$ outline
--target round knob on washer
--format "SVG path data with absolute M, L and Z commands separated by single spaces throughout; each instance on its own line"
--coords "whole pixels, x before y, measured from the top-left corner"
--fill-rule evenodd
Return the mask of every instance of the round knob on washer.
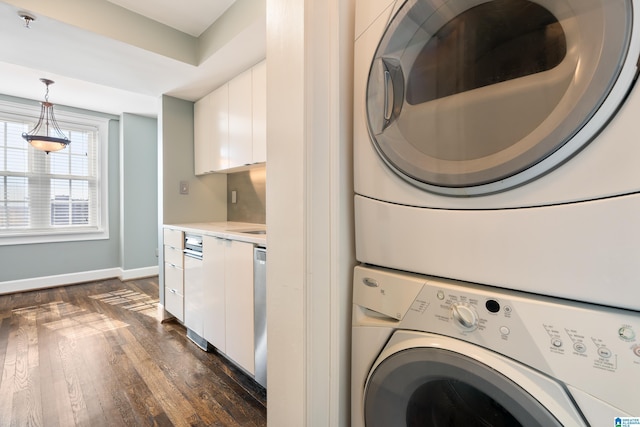
M 472 331 L 476 329 L 478 325 L 478 317 L 476 311 L 471 307 L 465 304 L 457 303 L 452 305 L 451 310 L 452 317 L 455 322 L 464 330 L 468 331 Z
M 631 341 L 635 339 L 636 337 L 635 331 L 630 327 L 626 326 L 621 326 L 618 331 L 618 334 L 621 339 L 625 341 Z

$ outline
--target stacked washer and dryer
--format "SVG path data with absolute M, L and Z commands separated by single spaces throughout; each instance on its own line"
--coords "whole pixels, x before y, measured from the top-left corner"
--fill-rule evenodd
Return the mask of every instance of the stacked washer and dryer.
M 354 63 L 354 161 L 356 256 L 361 265 L 354 272 L 352 375 L 352 426 L 615 426 L 618 418 L 640 417 L 640 402 L 636 390 L 640 380 L 640 92 L 635 88 L 640 52 L 639 0 L 356 0 Z

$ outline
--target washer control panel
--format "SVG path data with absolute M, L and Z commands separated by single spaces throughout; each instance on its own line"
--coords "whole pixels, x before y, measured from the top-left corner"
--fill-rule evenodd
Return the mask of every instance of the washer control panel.
M 457 281 L 375 268 L 357 267 L 354 279 L 354 307 L 376 311 L 375 306 L 382 307 L 395 319 L 394 328 L 439 334 L 473 343 L 532 367 L 552 377 L 613 403 L 617 407 L 626 407 L 620 401 L 635 410 L 629 413 L 640 413 L 640 402 L 630 390 L 634 390 L 640 382 L 640 313 L 631 311 L 547 297 Z M 402 306 L 393 307 L 379 302 L 368 306 L 357 290 L 364 279 L 375 281 L 385 294 L 373 297 L 387 301 L 402 301 Z

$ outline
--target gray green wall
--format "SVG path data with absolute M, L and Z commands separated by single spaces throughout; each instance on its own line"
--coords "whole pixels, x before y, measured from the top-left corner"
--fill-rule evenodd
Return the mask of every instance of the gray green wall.
M 121 118 L 122 128 L 122 134 L 120 142 L 121 196 L 121 265 L 124 270 L 131 270 L 156 265 L 158 261 L 156 253 L 158 246 L 157 232 L 158 224 L 158 208 L 157 183 L 158 175 L 157 152 L 157 119 L 125 113 Z
M 119 231 L 120 225 L 119 213 L 120 209 L 119 190 L 120 183 L 119 170 L 119 128 L 120 124 L 118 117 L 99 113 L 91 112 L 93 114 L 110 118 L 109 127 L 108 153 L 109 159 L 108 165 L 109 205 L 109 239 L 103 240 L 15 245 L 0 246 L 0 282 L 98 270 L 120 267 L 119 247 L 120 243 Z M 28 104 L 37 105 L 34 101 L 0 95 L 0 99 Z M 88 113 L 85 111 L 56 105 L 56 109 L 82 113 Z M 2 283 L 0 283 L 0 294 L 2 291 Z
M 99 240 L 0 246 L 0 294 L 3 290 L 1 282 L 69 275 L 104 270 L 122 271 L 123 277 L 136 276 L 135 270 L 142 269 L 146 272 L 157 267 L 156 249 L 158 245 L 157 231 L 158 227 L 157 172 L 157 119 L 125 114 L 121 117 L 56 105 L 56 109 L 109 118 L 108 163 L 109 239 Z M 1 95 L 0 99 L 34 105 L 40 102 Z M 11 290 L 17 289 L 12 285 Z M 127 275 L 127 271 L 134 272 Z
M 160 189 L 162 210 L 160 224 L 224 221 L 227 219 L 226 192 L 226 174 L 211 174 L 203 176 L 195 176 L 194 165 L 194 142 L 193 102 L 183 100 L 167 96 L 163 96 L 158 126 L 160 135 L 161 155 L 159 172 L 162 185 Z M 183 180 L 189 184 L 189 194 L 180 194 L 180 184 Z

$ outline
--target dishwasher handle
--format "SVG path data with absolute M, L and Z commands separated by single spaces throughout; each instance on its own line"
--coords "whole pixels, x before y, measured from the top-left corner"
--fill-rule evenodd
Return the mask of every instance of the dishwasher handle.
M 201 260 L 203 259 L 203 255 L 202 252 L 189 249 L 185 249 L 183 250 L 184 256 L 196 259 Z

